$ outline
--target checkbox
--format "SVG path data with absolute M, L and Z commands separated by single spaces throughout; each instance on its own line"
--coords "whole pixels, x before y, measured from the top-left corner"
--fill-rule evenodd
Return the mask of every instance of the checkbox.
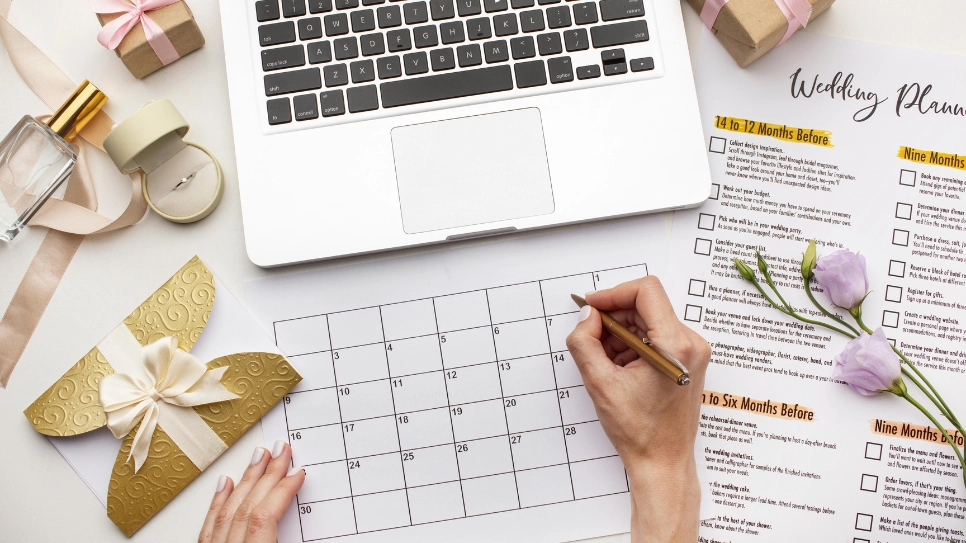
M 684 318 L 685 321 L 696 322 L 701 322 L 701 318 L 703 309 L 701 306 L 692 305 L 688 304 L 686 306 Z
M 701 213 L 699 214 L 698 229 L 713 231 L 715 226 L 716 216 L 711 214 Z
M 710 256 L 712 247 L 712 241 L 708 239 L 701 238 L 697 238 L 695 242 L 694 253 L 699 255 Z
M 868 514 L 861 513 L 857 513 L 855 525 L 855 529 L 863 531 L 872 531 L 873 516 Z
M 862 538 L 856 537 L 853 539 L 853 543 L 871 543 L 870 540 Z
M 886 289 L 885 300 L 891 302 L 900 302 L 902 297 L 902 287 L 892 285 L 888 285 Z
M 689 285 L 689 289 L 688 291 L 689 295 L 703 297 L 705 296 L 706 285 L 706 281 L 702 280 L 695 279 L 691 279 Z
M 726 139 L 712 136 L 710 139 L 709 150 L 710 153 L 725 154 Z
M 917 172 L 912 170 L 902 169 L 900 173 L 899 184 L 901 185 L 913 187 L 916 186 Z
M 905 276 L 905 271 L 906 263 L 902 261 L 890 260 L 888 274 L 893 277 L 899 277 L 901 278 Z
M 912 216 L 912 205 L 910 204 L 899 202 L 896 207 L 895 217 L 899 219 L 911 220 Z
M 873 460 L 881 460 L 883 445 L 879 443 L 867 442 L 865 450 L 865 458 Z
M 896 343 L 896 340 L 893 338 L 887 338 L 887 339 L 892 346 L 895 347 Z
M 860 490 L 870 492 L 877 492 L 878 476 L 867 474 L 863 474 L 861 477 L 860 486 Z
M 908 246 L 910 233 L 906 230 L 898 229 L 894 229 L 892 243 L 899 246 Z
M 884 310 L 882 316 L 882 326 L 892 328 L 897 328 L 899 324 L 899 313 L 894 311 Z
M 712 200 L 717 200 L 719 199 L 720 189 L 720 184 L 712 184 L 709 199 Z

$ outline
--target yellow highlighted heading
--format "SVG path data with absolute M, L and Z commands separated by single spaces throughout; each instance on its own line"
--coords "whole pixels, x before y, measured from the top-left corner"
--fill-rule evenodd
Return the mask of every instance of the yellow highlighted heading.
M 832 133 L 828 131 L 794 127 L 782 124 L 775 124 L 733 117 L 715 116 L 715 127 L 724 130 L 735 132 L 769 137 L 793 143 L 804 143 L 828 148 L 835 147 L 831 142 Z
M 903 159 L 919 163 L 947 167 L 962 170 L 966 170 L 966 156 L 919 149 L 905 146 L 900 146 L 897 157 Z

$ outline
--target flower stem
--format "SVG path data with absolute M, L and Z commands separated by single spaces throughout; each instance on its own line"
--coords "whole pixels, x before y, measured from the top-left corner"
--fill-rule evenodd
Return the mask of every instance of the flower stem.
M 916 407 L 938 428 L 949 444 L 953 447 L 956 454 L 959 459 L 963 472 L 964 483 L 966 480 L 966 462 L 959 448 L 936 418 L 930 413 L 917 401 L 906 392 L 903 392 L 902 397 Z
M 778 298 L 782 303 L 789 311 L 794 312 L 794 308 L 784 299 L 780 292 L 775 285 L 771 275 L 770 271 L 766 271 L 764 274 L 766 281 L 770 288 L 774 291 Z
M 793 317 L 803 322 L 826 328 L 830 330 L 835 331 L 852 339 L 856 337 L 848 332 L 832 325 L 820 321 L 809 319 L 786 307 L 781 306 L 774 302 L 762 288 L 759 282 L 753 280 L 752 283 L 756 288 L 769 303 L 781 312 Z
M 824 308 L 816 299 L 810 287 L 810 279 L 803 279 L 804 283 L 804 289 L 807 295 L 814 305 L 824 314 L 838 323 L 846 327 L 850 330 L 857 336 L 861 333 L 860 332 L 840 317 Z

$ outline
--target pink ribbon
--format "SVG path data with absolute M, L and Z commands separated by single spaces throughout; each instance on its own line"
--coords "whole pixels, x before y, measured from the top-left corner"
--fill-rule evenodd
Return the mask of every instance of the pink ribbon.
M 160 26 L 148 16 L 147 12 L 159 9 L 178 2 L 179 0 L 131 0 L 134 4 L 121 0 L 90 0 L 93 11 L 99 14 L 107 14 L 122 13 L 119 17 L 104 25 L 97 37 L 100 44 L 111 50 L 115 50 L 119 45 L 124 37 L 138 24 L 142 24 L 148 42 L 164 66 L 179 60 L 180 56 L 173 45 Z
M 804 28 L 807 24 L 811 16 L 812 7 L 808 0 L 774 0 L 777 6 L 782 12 L 788 22 L 787 30 L 778 45 L 782 44 L 793 34 L 800 28 Z M 706 0 L 700 14 L 701 19 L 709 29 L 712 29 L 715 22 L 720 12 L 724 6 L 729 0 Z

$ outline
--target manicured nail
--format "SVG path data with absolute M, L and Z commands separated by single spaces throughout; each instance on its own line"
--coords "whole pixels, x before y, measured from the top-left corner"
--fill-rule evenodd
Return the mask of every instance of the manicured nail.
M 303 467 L 301 466 L 295 466 L 288 472 L 286 476 L 288 477 L 294 475 L 300 471 L 304 471 Z
M 261 447 L 256 447 L 252 457 L 250 465 L 254 466 L 260 462 L 265 452 L 265 449 Z
M 227 477 L 223 475 L 219 477 L 217 484 L 216 490 L 216 494 L 221 493 L 224 489 L 226 485 L 227 481 Z
M 275 442 L 272 453 L 272 458 L 276 458 L 283 452 L 285 443 L 284 441 L 279 440 Z
M 587 291 L 584 296 L 585 300 L 597 291 Z
M 583 307 L 580 310 L 579 317 L 579 321 L 582 322 L 588 318 L 590 316 L 592 307 L 588 305 Z

